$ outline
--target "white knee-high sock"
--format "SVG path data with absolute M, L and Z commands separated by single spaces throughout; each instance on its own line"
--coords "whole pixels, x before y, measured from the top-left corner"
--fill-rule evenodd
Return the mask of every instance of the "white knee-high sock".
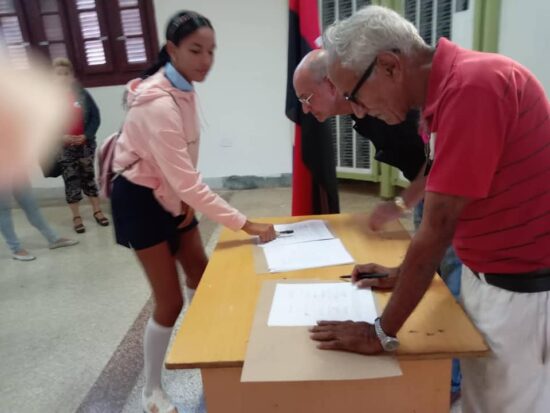
M 165 327 L 159 324 L 151 317 L 148 322 L 145 330 L 144 339 L 144 365 L 145 385 L 144 390 L 146 397 L 150 396 L 154 388 L 161 388 L 161 377 L 163 365 L 167 348 L 173 327 Z
M 196 289 L 192 289 L 188 287 L 186 287 L 187 291 L 187 297 L 188 301 L 187 306 L 190 306 L 196 291 Z

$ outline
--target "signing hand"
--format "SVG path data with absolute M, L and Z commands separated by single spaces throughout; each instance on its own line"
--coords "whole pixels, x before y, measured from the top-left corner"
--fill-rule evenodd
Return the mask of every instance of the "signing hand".
M 261 242 L 267 242 L 272 240 L 276 238 L 276 233 L 273 224 L 268 224 L 258 223 L 252 222 L 247 220 L 245 224 L 242 229 L 244 231 L 250 235 L 255 235 L 259 236 Z
M 342 322 L 328 321 L 319 321 L 317 326 L 310 328 L 311 335 L 311 339 L 319 342 L 317 348 L 325 350 L 338 350 L 369 355 L 383 352 L 382 346 L 377 336 L 373 325 L 365 322 L 358 322 L 346 321 Z
M 359 288 L 391 289 L 393 289 L 397 281 L 398 271 L 398 267 L 392 268 L 385 267 L 374 263 L 356 265 L 352 272 L 352 283 Z M 365 279 L 359 280 L 357 276 L 361 273 L 377 273 L 388 274 L 387 278 Z
M 386 223 L 391 221 L 396 220 L 401 217 L 402 211 L 396 206 L 394 202 L 390 201 L 379 203 L 371 214 L 368 221 L 368 227 L 373 231 L 380 231 Z

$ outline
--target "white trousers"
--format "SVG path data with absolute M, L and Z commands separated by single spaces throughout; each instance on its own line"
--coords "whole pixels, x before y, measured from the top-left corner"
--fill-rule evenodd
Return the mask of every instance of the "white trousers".
M 483 335 L 492 352 L 491 356 L 484 358 L 461 359 L 462 375 L 462 413 L 550 413 L 550 292 L 532 293 L 515 293 L 490 285 L 476 277 L 469 268 L 463 265 L 461 298 L 465 310 L 473 322 Z

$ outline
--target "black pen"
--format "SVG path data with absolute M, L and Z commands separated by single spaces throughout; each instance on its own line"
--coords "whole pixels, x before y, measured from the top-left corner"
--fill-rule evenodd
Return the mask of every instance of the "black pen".
M 281 231 L 277 231 L 277 235 L 290 235 L 294 233 L 294 230 L 285 230 Z
M 357 277 L 357 280 L 370 279 L 376 279 L 385 278 L 389 276 L 389 274 L 385 273 L 359 273 Z M 343 275 L 339 277 L 344 280 L 351 279 L 353 275 Z

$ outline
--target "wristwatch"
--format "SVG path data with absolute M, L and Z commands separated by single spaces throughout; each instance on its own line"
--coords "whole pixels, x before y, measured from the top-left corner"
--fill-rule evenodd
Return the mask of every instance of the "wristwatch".
M 404 199 L 400 196 L 396 196 L 393 201 L 396 206 L 402 213 L 406 213 L 410 211 L 410 209 L 406 204 Z
M 385 352 L 391 352 L 396 351 L 399 346 L 399 341 L 396 337 L 388 336 L 384 331 L 381 326 L 381 318 L 379 317 L 375 319 L 374 325 L 376 334 L 378 337 Z

